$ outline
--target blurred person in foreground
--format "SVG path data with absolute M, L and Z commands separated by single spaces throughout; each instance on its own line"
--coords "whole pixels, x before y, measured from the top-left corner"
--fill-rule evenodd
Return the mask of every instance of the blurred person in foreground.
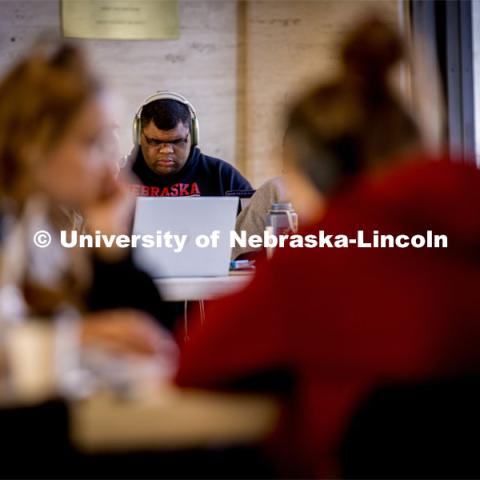
M 317 191 L 328 192 L 326 211 L 322 219 L 301 233 L 318 235 L 318 231 L 355 238 L 359 229 L 370 239 L 375 230 L 391 235 L 424 233 L 428 230 L 448 236 L 448 248 L 431 249 L 421 248 L 302 248 L 277 251 L 271 261 L 263 264 L 244 291 L 208 305 L 206 323 L 191 325 L 190 340 L 182 348 L 177 383 L 187 387 L 232 388 L 245 387 L 270 389 L 272 379 L 291 378 L 283 386 L 285 395 L 284 414 L 270 446 L 281 471 L 289 476 L 333 478 L 342 474 L 336 457 L 351 415 L 371 391 L 386 384 L 419 381 L 480 369 L 480 308 L 477 291 L 480 280 L 480 219 L 474 206 L 480 204 L 480 173 L 475 167 L 427 152 L 421 145 L 419 131 L 390 86 L 389 76 L 403 54 L 403 43 L 394 30 L 375 19 L 358 25 L 347 37 L 342 50 L 344 72 L 334 81 L 320 85 L 297 102 L 290 115 L 295 143 L 291 157 L 290 194 L 298 210 L 309 209 Z
M 116 159 L 112 157 L 112 121 L 109 115 L 107 92 L 90 70 L 80 50 L 70 44 L 50 45 L 46 44 L 37 48 L 13 67 L 0 82 L 0 319 L 4 327 L 30 317 L 57 320 L 61 323 L 75 323 L 79 341 L 85 345 L 100 345 L 113 352 L 152 356 L 163 350 L 168 342 L 159 324 L 169 321 L 169 313 L 150 278 L 134 266 L 128 250 L 119 248 L 67 249 L 60 245 L 59 230 L 70 232 L 113 234 L 128 233 L 133 211 L 133 199 L 126 186 L 116 180 Z M 34 244 L 34 234 L 42 229 L 51 235 L 53 242 L 43 249 Z

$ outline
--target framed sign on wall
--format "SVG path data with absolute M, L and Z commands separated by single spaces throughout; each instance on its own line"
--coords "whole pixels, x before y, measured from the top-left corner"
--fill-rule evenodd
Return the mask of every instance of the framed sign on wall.
M 171 39 L 179 37 L 179 13 L 178 0 L 62 0 L 61 11 L 63 36 L 67 37 L 97 39 L 132 40 L 161 39 Z

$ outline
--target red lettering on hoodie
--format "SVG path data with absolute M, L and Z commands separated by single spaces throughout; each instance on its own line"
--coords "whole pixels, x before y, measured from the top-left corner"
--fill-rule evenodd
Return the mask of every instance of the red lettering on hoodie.
M 180 188 L 179 193 L 180 196 L 189 196 L 190 194 L 189 189 L 188 191 L 189 184 L 185 184 L 181 183 L 179 185 Z
M 168 187 L 161 188 L 156 186 L 150 186 L 134 184 L 130 184 L 130 190 L 137 196 L 149 196 L 153 197 L 166 196 L 185 196 L 200 195 L 200 190 L 197 183 L 195 182 L 191 184 L 185 183 L 180 183 L 174 184 Z
M 190 195 L 200 195 L 200 190 L 198 186 L 197 182 L 193 182 L 195 183 L 192 183 L 191 188 Z

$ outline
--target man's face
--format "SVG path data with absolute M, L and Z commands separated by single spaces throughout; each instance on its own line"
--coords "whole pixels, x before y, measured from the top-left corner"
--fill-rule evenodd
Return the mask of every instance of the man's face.
M 161 130 L 156 127 L 153 121 L 152 121 L 142 129 L 140 145 L 145 160 L 149 168 L 155 173 L 159 175 L 169 175 L 179 172 L 185 164 L 188 158 L 191 147 L 191 135 L 188 127 L 180 121 L 175 128 L 170 130 Z

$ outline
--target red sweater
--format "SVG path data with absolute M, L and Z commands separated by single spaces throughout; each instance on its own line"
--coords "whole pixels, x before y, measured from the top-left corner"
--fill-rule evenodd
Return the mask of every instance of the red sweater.
M 361 249 L 351 246 L 345 249 L 287 249 L 280 251 L 258 270 L 253 281 L 244 291 L 212 303 L 203 326 L 196 324 L 182 354 L 177 380 L 180 385 L 213 388 L 271 369 L 283 368 L 293 373 L 296 381 L 288 406 L 277 452 L 278 458 L 287 459 L 297 474 L 324 476 L 338 475 L 335 456 L 350 417 L 360 401 L 374 389 L 386 383 L 420 380 L 480 367 L 480 304 L 478 297 L 480 278 L 480 171 L 470 166 L 422 158 L 376 181 L 362 179 L 355 187 L 333 199 L 325 218 L 306 233 L 326 232 L 354 237 L 359 228 L 368 236 L 373 230 L 391 234 L 423 234 L 428 230 L 448 236 L 448 248 L 438 249 L 413 248 Z

